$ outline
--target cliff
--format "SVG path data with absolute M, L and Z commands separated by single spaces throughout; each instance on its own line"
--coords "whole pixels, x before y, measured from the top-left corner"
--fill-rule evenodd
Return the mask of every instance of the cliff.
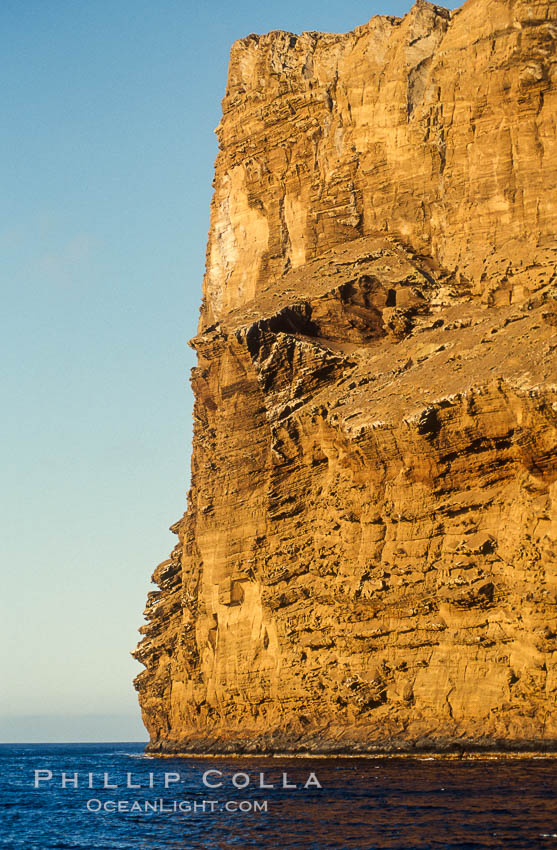
M 340 752 L 457 747 L 557 747 L 557 368 L 557 193 L 556 79 L 557 5 L 551 0 L 470 0 L 454 13 L 420 0 L 404 18 L 379 17 L 347 34 L 253 34 L 233 45 L 220 125 L 205 279 L 192 382 L 195 397 L 192 475 L 186 515 L 172 527 L 179 540 L 169 559 L 156 568 L 136 657 L 147 667 L 135 680 L 152 752 Z

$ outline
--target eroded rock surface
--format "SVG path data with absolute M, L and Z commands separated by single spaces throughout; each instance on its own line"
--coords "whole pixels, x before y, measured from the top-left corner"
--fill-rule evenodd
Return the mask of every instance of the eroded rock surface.
M 557 496 L 556 79 L 557 4 L 548 0 L 471 0 L 454 13 L 421 1 L 402 19 L 381 16 L 345 35 L 271 33 L 234 44 L 221 123 L 204 292 L 192 381 L 196 399 L 191 489 L 185 516 L 173 526 L 179 541 L 169 560 L 157 567 L 136 657 L 146 665 L 136 682 L 152 752 L 341 752 L 474 746 L 551 748 L 557 746 Z

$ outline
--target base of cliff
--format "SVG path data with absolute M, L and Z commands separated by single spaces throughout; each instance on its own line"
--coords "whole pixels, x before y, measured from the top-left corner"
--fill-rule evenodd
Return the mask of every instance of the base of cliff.
M 428 734 L 413 740 L 396 737 L 387 737 L 370 740 L 363 740 L 345 733 L 337 738 L 328 738 L 317 734 L 296 737 L 287 733 L 268 733 L 251 737 L 237 733 L 218 739 L 202 735 L 182 740 L 167 740 L 150 742 L 144 751 L 152 756 L 165 757 L 179 756 L 192 757 L 250 756 L 263 757 L 395 757 L 399 756 L 464 757 L 493 757 L 497 756 L 518 757 L 557 757 L 557 739 L 485 737 L 469 738 Z

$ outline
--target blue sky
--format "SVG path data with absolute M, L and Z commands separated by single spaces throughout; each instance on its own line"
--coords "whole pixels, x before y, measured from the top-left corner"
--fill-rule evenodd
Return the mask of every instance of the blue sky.
M 175 544 L 167 527 L 183 513 L 188 488 L 192 399 L 187 378 L 194 358 L 186 343 L 195 333 L 203 272 L 216 141 L 212 130 L 218 124 L 231 42 L 248 34 L 276 29 L 346 31 L 377 14 L 403 14 L 409 3 L 355 0 L 263 3 L 246 0 L 206 4 L 172 0 L 1 0 L 0 22 L 4 40 L 1 95 L 4 126 L 0 142 L 2 197 L 0 226 L 2 310 L 3 417 L 1 421 L 2 499 L 0 639 L 5 650 L 0 697 L 0 741 L 95 740 L 144 740 L 132 679 L 141 668 L 128 654 L 136 642 L 151 572 Z

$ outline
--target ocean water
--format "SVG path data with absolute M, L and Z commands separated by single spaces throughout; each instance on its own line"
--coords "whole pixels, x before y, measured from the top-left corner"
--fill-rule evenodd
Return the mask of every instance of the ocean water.
M 265 758 L 157 759 L 144 756 L 142 744 L 0 745 L 0 847 L 15 850 L 164 850 L 239 848 L 281 848 L 285 850 L 349 850 L 442 848 L 464 850 L 480 848 L 557 848 L 557 760 L 545 759 L 515 759 L 446 761 L 434 759 L 269 759 Z

